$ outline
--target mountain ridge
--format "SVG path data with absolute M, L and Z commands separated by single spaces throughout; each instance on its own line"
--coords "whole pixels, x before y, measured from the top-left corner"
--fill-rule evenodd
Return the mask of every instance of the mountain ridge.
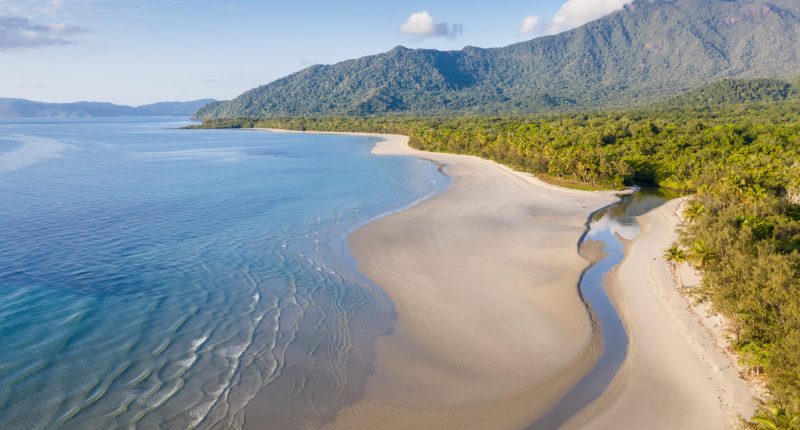
M 234 99 L 205 106 L 196 113 L 196 118 L 265 117 L 308 115 L 445 114 L 514 114 L 593 107 L 625 106 L 651 102 L 660 97 L 690 90 L 710 82 L 726 78 L 792 78 L 800 72 L 800 4 L 792 0 L 637 0 L 616 12 L 572 30 L 556 35 L 541 37 L 499 48 L 466 47 L 458 51 L 443 51 L 397 47 L 387 52 L 328 65 L 315 65 L 246 92 Z
M 140 116 L 190 116 L 201 107 L 216 101 L 212 99 L 201 99 L 183 102 L 158 102 L 134 107 L 104 102 L 91 102 L 83 101 L 68 103 L 53 103 L 41 102 L 18 98 L 0 98 L 0 118 L 53 118 L 86 117 Z

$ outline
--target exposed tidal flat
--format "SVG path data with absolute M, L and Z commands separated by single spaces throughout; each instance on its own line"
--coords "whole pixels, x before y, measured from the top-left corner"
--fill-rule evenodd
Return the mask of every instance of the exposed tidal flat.
M 112 120 L 0 121 L 0 429 L 181 428 L 242 428 L 246 419 L 245 406 L 258 394 L 258 414 L 269 429 L 316 427 L 357 396 L 373 366 L 372 347 L 375 338 L 391 331 L 394 309 L 383 293 L 354 270 L 345 239 L 350 231 L 381 214 L 405 206 L 435 191 L 446 182 L 434 163 L 418 159 L 374 157 L 369 152 L 376 139 L 335 136 L 282 135 L 251 132 L 177 130 L 183 124 L 156 119 Z

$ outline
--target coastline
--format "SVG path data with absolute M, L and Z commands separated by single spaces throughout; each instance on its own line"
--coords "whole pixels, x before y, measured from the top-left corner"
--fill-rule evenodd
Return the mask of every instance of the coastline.
M 398 319 L 393 333 L 376 340 L 376 370 L 368 377 L 365 391 L 320 428 L 523 428 L 539 419 L 593 367 L 602 350 L 602 335 L 593 326 L 577 289 L 578 278 L 597 253 L 576 248 L 586 231 L 586 218 L 617 200 L 615 194 L 564 189 L 488 160 L 470 156 L 420 151 L 408 147 L 406 136 L 364 133 L 304 132 L 381 138 L 372 149 L 372 154 L 416 157 L 436 162 L 451 179 L 450 188 L 366 224 L 352 233 L 348 241 L 359 270 L 381 287 L 395 305 Z M 685 283 L 693 276 L 684 266 L 674 274 L 661 255 L 676 239 L 681 199 L 676 199 L 637 218 L 642 234 L 625 245 L 625 258 L 608 276 L 607 291 L 631 337 L 626 361 L 605 392 L 561 428 L 735 428 L 740 417 L 750 417 L 760 391 L 740 378 L 735 359 L 727 350 L 721 321 L 679 293 L 678 282 Z M 268 129 L 272 132 L 304 133 Z
M 661 255 L 677 238 L 677 228 L 680 223 L 679 210 L 684 199 L 675 199 L 637 218 L 642 233 L 627 245 L 624 260 L 607 279 L 607 288 L 626 326 L 630 339 L 628 358 L 605 394 L 567 423 L 566 428 L 644 428 L 659 429 L 688 428 L 721 429 L 735 428 L 740 417 L 749 417 L 755 408 L 754 397 L 759 393 L 739 376 L 739 370 L 732 356 L 724 351 L 718 322 L 703 314 L 708 308 L 694 305 L 679 292 L 678 279 Z
M 420 157 L 440 164 L 451 179 L 450 187 L 403 211 L 387 215 L 364 226 L 350 235 L 350 248 L 361 272 L 382 288 L 394 302 L 397 318 L 394 333 L 376 340 L 377 363 L 362 397 L 341 411 L 332 422 L 323 424 L 323 428 L 520 428 L 533 422 L 589 371 L 601 349 L 599 333 L 595 332 L 576 285 L 588 262 L 576 252 L 589 214 L 617 200 L 613 193 L 579 191 L 557 187 L 487 160 L 469 156 L 423 152 L 408 148 L 406 136 L 347 133 L 382 138 L 371 151 L 375 154 Z

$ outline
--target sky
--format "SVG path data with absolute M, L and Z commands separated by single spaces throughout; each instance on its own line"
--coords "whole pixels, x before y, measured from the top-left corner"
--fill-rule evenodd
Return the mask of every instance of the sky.
M 315 64 L 326 64 L 387 51 L 398 45 L 453 51 L 467 46 L 498 47 L 571 29 L 623 7 L 629 0 L 413 0 L 382 2 L 375 0 L 310 1 L 306 0 L 157 0 L 0 0 L 0 96 L 55 102 L 86 100 L 138 105 L 159 101 L 189 100 L 203 98 L 230 99 L 247 90 Z

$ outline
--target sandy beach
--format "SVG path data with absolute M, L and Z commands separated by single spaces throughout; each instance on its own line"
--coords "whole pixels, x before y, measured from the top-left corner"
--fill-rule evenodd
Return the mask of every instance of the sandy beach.
M 624 261 L 608 280 L 609 291 L 626 324 L 630 339 L 630 347 L 626 362 L 609 389 L 603 396 L 567 424 L 566 428 L 607 429 L 734 429 L 739 415 L 749 418 L 755 406 L 752 397 L 755 393 L 739 376 L 739 372 L 732 359 L 720 346 L 719 323 L 701 313 L 704 307 L 693 306 L 688 299 L 680 294 L 672 270 L 662 257 L 663 253 L 677 238 L 676 228 L 680 221 L 678 213 L 681 200 L 676 199 L 638 218 L 643 233 L 627 247 Z
M 589 214 L 617 200 L 613 193 L 576 191 L 550 185 L 531 176 L 477 157 L 424 152 L 409 148 L 406 136 L 354 134 L 383 138 L 372 150 L 375 155 L 414 156 L 440 163 L 452 182 L 448 189 L 410 208 L 375 221 L 354 232 L 348 241 L 361 271 L 380 286 L 394 302 L 397 315 L 395 332 L 376 341 L 377 359 L 375 372 L 368 378 L 364 395 L 321 427 L 333 429 L 507 429 L 523 429 L 549 410 L 591 367 L 601 351 L 602 337 L 592 326 L 588 312 L 578 294 L 577 282 L 594 253 L 588 243 L 581 258 L 576 249 Z M 681 199 L 676 199 L 636 219 L 642 228 L 639 237 L 626 244 L 624 262 L 608 275 L 607 289 L 626 326 L 630 341 L 628 357 L 606 393 L 562 426 L 566 428 L 733 429 L 740 416 L 751 416 L 757 390 L 741 379 L 734 358 L 726 352 L 720 320 L 679 293 L 678 284 L 690 285 L 699 281 L 687 266 L 675 273 L 661 255 L 677 238 Z
M 362 272 L 376 282 L 394 301 L 398 320 L 393 334 L 377 339 L 377 370 L 368 380 L 364 397 L 341 412 L 327 428 L 348 429 L 469 428 L 516 429 L 526 426 L 558 400 L 591 366 L 599 350 L 588 313 L 579 296 L 576 283 L 588 262 L 578 255 L 576 247 L 589 213 L 617 200 L 612 194 L 569 190 L 555 187 L 497 164 L 474 157 L 416 151 L 408 148 L 406 136 L 386 136 L 372 151 L 377 154 L 423 157 L 444 165 L 444 172 L 453 179 L 450 188 L 409 209 L 372 222 L 351 235 L 350 244 Z

